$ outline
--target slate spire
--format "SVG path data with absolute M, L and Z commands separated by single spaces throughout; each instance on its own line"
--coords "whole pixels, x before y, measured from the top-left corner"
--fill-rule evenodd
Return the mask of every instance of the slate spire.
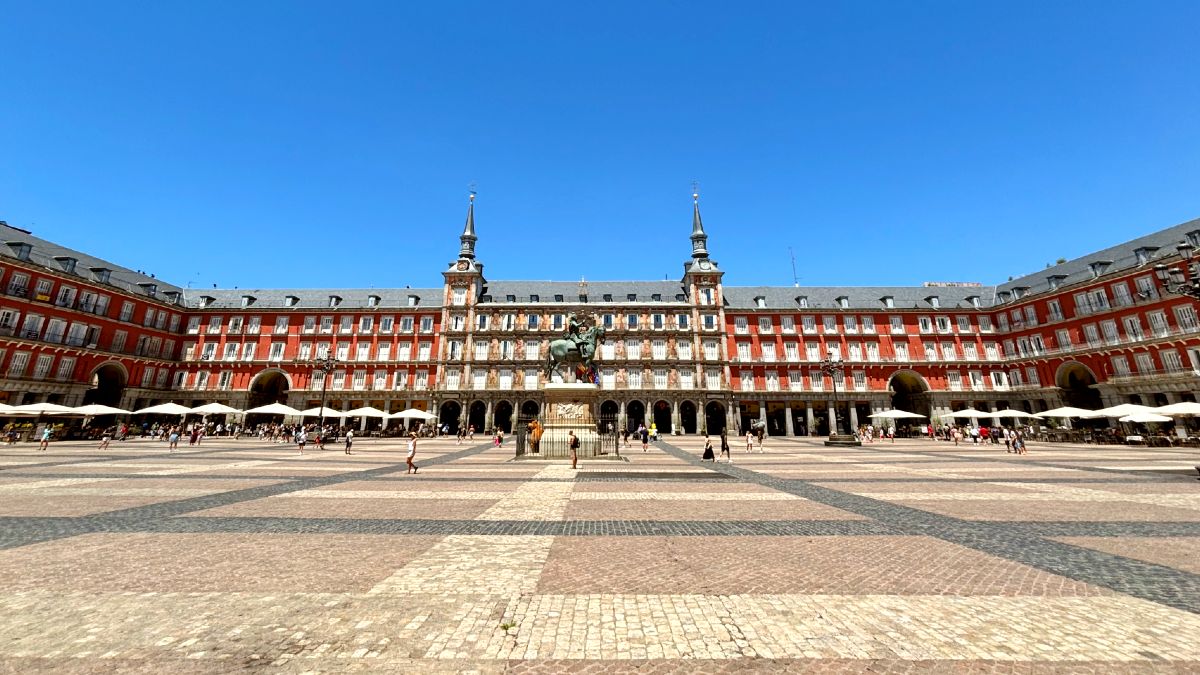
M 708 252 L 706 247 L 707 241 L 707 236 L 703 228 L 701 216 L 698 204 L 698 190 L 694 185 L 693 198 L 693 217 L 692 232 L 690 237 L 692 242 L 692 257 L 696 259 L 703 259 L 708 258 Z
M 459 258 L 470 260 L 475 258 L 475 254 L 474 249 L 477 238 L 475 231 L 473 212 L 473 207 L 476 193 L 472 190 L 469 196 L 469 204 L 463 233 L 460 237 L 461 245 L 459 254 Z

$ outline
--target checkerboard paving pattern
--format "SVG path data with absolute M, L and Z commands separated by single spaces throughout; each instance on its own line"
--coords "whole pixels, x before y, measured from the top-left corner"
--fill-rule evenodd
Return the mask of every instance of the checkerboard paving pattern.
M 434 440 L 421 444 L 419 475 L 405 475 L 402 443 L 359 439 L 355 455 L 311 450 L 301 457 L 285 446 L 216 439 L 172 454 L 153 441 L 125 441 L 102 453 L 93 446 L 58 442 L 48 454 L 22 444 L 0 453 L 0 671 L 116 672 L 532 672 L 1200 672 L 1200 485 L 1179 468 L 1190 459 L 1180 450 L 1033 445 L 1029 455 L 1007 455 L 998 447 L 906 441 L 834 449 L 806 439 L 770 439 L 764 454 L 735 448 L 732 464 L 699 462 L 702 439 L 675 436 L 617 461 L 582 463 L 512 461 L 511 449 Z

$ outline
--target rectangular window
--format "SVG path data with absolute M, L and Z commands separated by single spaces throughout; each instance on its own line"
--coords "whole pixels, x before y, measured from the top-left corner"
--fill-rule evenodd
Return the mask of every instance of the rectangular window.
M 59 381 L 66 381 L 70 379 L 74 370 L 75 362 L 75 357 L 62 357 L 59 362 L 57 372 L 56 371 L 55 379 Z M 0 354 L 0 359 L 2 359 L 2 354 Z
M 691 360 L 693 357 L 692 348 L 693 346 L 691 342 L 687 340 L 679 340 L 676 344 L 677 357 L 682 360 Z
M 678 371 L 679 388 L 683 390 L 690 390 L 694 389 L 694 373 L 688 369 Z
M 710 390 L 714 390 L 721 389 L 722 385 L 721 378 L 721 370 L 714 368 L 707 368 L 705 371 L 705 387 Z

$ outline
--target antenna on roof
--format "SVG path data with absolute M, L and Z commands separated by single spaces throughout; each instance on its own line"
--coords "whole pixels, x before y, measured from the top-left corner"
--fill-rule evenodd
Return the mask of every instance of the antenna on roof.
M 789 246 L 788 249 L 791 260 L 791 263 L 793 275 L 793 281 L 794 287 L 799 287 L 794 253 L 792 247 Z

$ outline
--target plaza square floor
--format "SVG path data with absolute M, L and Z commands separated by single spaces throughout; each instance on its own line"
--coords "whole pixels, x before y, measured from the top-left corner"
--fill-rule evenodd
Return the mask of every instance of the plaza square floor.
M 214 439 L 170 453 L 163 443 L 131 439 L 99 451 L 94 444 L 62 442 L 41 453 L 30 443 L 0 449 L 0 672 L 392 672 L 447 673 L 681 672 L 1200 673 L 1200 483 L 1194 478 L 1197 450 L 1031 445 L 1029 455 L 1006 454 L 1002 448 L 908 440 L 829 449 L 818 439 L 768 439 L 763 453 L 735 449 L 732 462 L 700 462 L 703 438 L 672 437 L 614 460 L 583 461 L 577 471 L 562 462 L 514 461 L 512 446 L 421 441 L 416 475 L 406 475 L 401 442 L 359 439 L 353 455 L 245 440 Z

